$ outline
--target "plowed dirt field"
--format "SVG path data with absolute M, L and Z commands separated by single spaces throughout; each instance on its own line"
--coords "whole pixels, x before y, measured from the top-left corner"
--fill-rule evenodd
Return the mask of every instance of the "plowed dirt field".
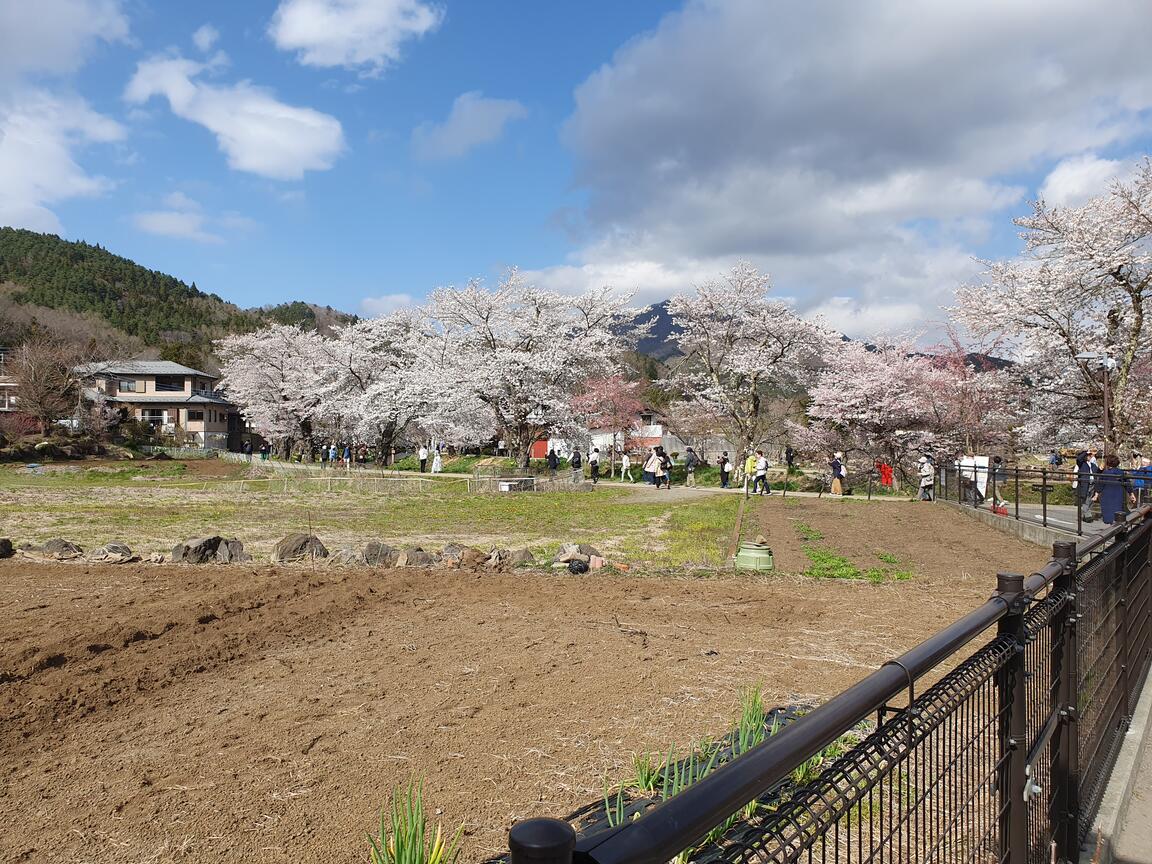
M 762 682 L 769 704 L 833 694 L 987 597 L 997 569 L 1032 569 L 1046 559 L 1044 551 L 933 508 L 878 506 L 847 511 L 834 502 L 763 505 L 765 526 L 799 518 L 831 538 L 848 512 L 856 537 L 898 536 L 901 559 L 915 571 L 911 580 L 878 584 L 777 575 L 770 578 L 582 577 L 538 571 L 342 570 L 318 567 L 38 564 L 16 559 L 0 562 L 0 689 L 0 862 L 348 862 L 365 860 L 365 839 L 393 785 L 425 777 L 427 804 L 451 825 L 466 823 L 464 860 L 477 861 L 501 850 L 510 823 L 531 815 L 562 815 L 600 795 L 604 778 L 621 779 L 633 751 L 681 746 L 728 727 L 741 686 Z M 784 559 L 799 553 L 779 538 Z

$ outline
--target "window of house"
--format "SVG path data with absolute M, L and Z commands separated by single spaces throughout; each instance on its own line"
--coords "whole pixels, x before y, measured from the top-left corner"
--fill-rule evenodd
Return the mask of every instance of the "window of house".
M 136 392 L 137 388 L 137 382 L 133 379 L 120 379 L 117 385 L 119 392 Z
M 187 413 L 187 417 L 188 421 L 204 421 L 204 411 L 200 410 L 189 410 Z
M 183 392 L 185 387 L 184 377 L 180 376 L 162 376 L 158 375 L 155 379 L 155 390 L 158 392 Z

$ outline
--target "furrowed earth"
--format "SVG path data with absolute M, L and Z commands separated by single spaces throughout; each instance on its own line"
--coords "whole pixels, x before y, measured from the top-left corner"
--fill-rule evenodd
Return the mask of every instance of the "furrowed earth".
M 998 570 L 1033 571 L 1048 554 L 939 506 L 771 498 L 750 505 L 745 534 L 764 533 L 776 550 L 779 570 L 766 576 L 736 575 L 724 570 L 578 576 L 541 570 L 477 571 L 250 565 L 217 566 L 46 564 L 14 559 L 0 562 L 0 795 L 7 828 L 0 832 L 0 860 L 7 862 L 349 862 L 366 860 L 366 834 L 379 824 L 379 809 L 395 786 L 423 777 L 428 808 L 450 827 L 465 824 L 463 861 L 476 862 L 503 851 L 508 826 L 523 817 L 565 815 L 626 776 L 633 752 L 660 751 L 724 732 L 735 714 L 740 688 L 762 683 L 768 705 L 829 697 L 986 599 Z M 873 581 L 805 577 L 813 546 L 826 549 L 860 568 L 888 568 Z M 570 539 L 601 540 L 595 529 L 587 529 Z

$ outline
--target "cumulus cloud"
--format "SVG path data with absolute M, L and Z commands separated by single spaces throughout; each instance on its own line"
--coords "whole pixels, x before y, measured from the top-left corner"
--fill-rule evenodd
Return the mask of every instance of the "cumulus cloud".
M 406 293 L 394 293 L 365 298 L 361 302 L 361 309 L 364 314 L 371 317 L 383 316 L 398 310 L 415 306 L 418 302 L 413 295 Z
M 76 97 L 59 97 L 40 90 L 28 90 L 0 104 L 0 224 L 59 233 L 62 226 L 49 205 L 68 199 L 101 195 L 113 186 L 110 180 L 87 173 L 76 161 L 76 153 L 89 145 L 121 141 L 125 135 L 125 129 L 113 120 L 96 112 L 84 101 Z
M 527 117 L 527 110 L 519 101 L 485 97 L 478 91 L 463 93 L 455 99 L 448 117 L 441 123 L 425 123 L 413 130 L 411 142 L 414 155 L 423 160 L 441 160 L 461 158 L 478 146 L 500 139 L 508 122 Z
M 781 292 L 854 326 L 873 326 L 878 320 L 907 318 L 916 305 L 929 317 L 973 267 L 966 246 L 986 224 L 1006 224 L 1030 194 L 1013 178 L 1077 154 L 1124 146 L 1148 130 L 1152 96 L 1142 58 L 1152 24 L 1145 8 L 1128 0 L 1102 0 L 1090 8 L 1075 0 L 976 0 L 960 5 L 939 0 L 910 7 L 897 0 L 852 4 L 690 0 L 682 11 L 666 16 L 655 30 L 630 41 L 575 90 L 575 110 L 562 131 L 576 163 L 576 183 L 588 202 L 579 225 L 583 247 L 567 265 L 542 272 L 541 279 L 577 285 L 581 275 L 648 274 L 662 286 L 679 277 L 685 291 L 704 269 L 714 275 L 744 257 L 772 275 Z M 1052 181 L 1051 190 L 1070 190 L 1075 179 L 1088 186 L 1105 171 L 1099 161 L 1069 166 Z M 1109 20 L 1113 42 L 1083 39 L 1101 20 Z
M 0 0 L 0 31 L 3 47 L 0 51 L 0 83 L 26 73 L 66 74 L 79 68 L 99 42 L 120 42 L 128 39 L 129 23 L 118 0 Z
M 401 47 L 406 42 L 434 31 L 444 18 L 440 7 L 418 0 L 281 0 L 269 26 L 269 34 L 279 49 L 295 52 L 300 62 L 308 66 L 359 68 L 367 74 L 378 74 L 390 64 L 399 60 Z
M 342 125 L 336 118 L 310 108 L 293 106 L 277 100 L 270 91 L 245 81 L 230 85 L 217 85 L 195 80 L 208 66 L 177 56 L 154 57 L 139 63 L 124 96 L 130 103 L 143 104 L 154 96 L 166 97 L 173 114 L 203 126 L 213 133 L 231 168 L 277 179 L 299 179 L 306 170 L 325 170 L 331 167 L 344 148 Z
M 201 204 L 179 190 L 164 197 L 161 209 L 139 212 L 134 215 L 133 222 L 138 229 L 146 233 L 210 244 L 219 244 L 225 241 L 224 233 L 244 232 L 256 228 L 256 223 L 247 217 L 231 211 L 213 217 L 206 214 Z
M 218 40 L 220 35 L 218 30 L 210 24 L 204 24 L 193 33 L 192 39 L 194 44 L 200 51 L 205 53 L 209 52 Z
M 1102 159 L 1088 153 L 1061 160 L 1047 176 L 1040 188 L 1040 197 L 1050 204 L 1060 206 L 1078 206 L 1105 191 L 1110 183 L 1127 170 L 1125 164 L 1117 160 Z

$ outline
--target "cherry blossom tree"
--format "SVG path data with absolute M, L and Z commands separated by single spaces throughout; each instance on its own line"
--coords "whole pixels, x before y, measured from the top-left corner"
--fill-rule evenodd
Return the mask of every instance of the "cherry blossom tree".
M 616 448 L 624 444 L 630 432 L 636 425 L 645 404 L 641 397 L 643 382 L 627 380 L 622 374 L 591 379 L 585 383 L 583 389 L 572 399 L 572 410 L 576 416 L 583 417 L 586 425 L 590 429 L 603 431 L 612 434 L 613 445 L 610 455 L 610 476 L 615 474 Z
M 732 445 L 749 449 L 782 433 L 787 416 L 771 409 L 774 398 L 794 394 L 810 380 L 832 336 L 823 327 L 799 317 L 785 302 L 768 298 L 770 279 L 746 263 L 740 263 L 721 279 L 697 286 L 694 294 L 674 297 L 669 303 L 669 311 L 680 332 L 678 343 L 683 356 L 664 383 L 704 414 L 718 418 Z
M 920 453 L 953 454 L 961 452 L 984 452 L 1007 443 L 1015 425 L 1014 412 L 1020 401 L 1014 395 L 1011 378 L 998 370 L 983 370 L 952 355 L 934 356 L 917 352 L 911 339 L 872 345 L 848 341 L 826 357 L 826 363 L 809 392 L 808 427 L 795 429 L 794 436 L 806 449 L 864 454 L 868 462 L 880 458 L 908 474 Z
M 439 372 L 445 387 L 482 406 L 487 420 L 506 441 L 514 458 L 527 463 L 533 444 L 550 436 L 571 438 L 582 432 L 572 410 L 572 399 L 587 379 L 612 373 L 616 356 L 628 345 L 621 324 L 633 314 L 626 307 L 627 298 L 615 296 L 606 288 L 575 297 L 544 291 L 528 285 L 515 269 L 492 291 L 475 280 L 462 289 L 447 287 L 433 291 L 427 313 L 430 327 L 448 339 L 453 351 L 443 356 L 444 365 Z
M 336 329 L 331 338 L 319 342 L 320 364 L 323 369 L 319 390 L 318 414 L 347 437 L 371 444 L 385 461 L 389 460 L 396 443 L 404 437 L 409 427 L 421 417 L 428 404 L 427 387 L 420 370 L 421 348 L 427 337 L 418 320 L 406 313 L 394 313 L 388 316 L 358 321 Z
M 1149 375 L 1152 342 L 1144 319 L 1152 288 L 1152 163 L 1146 159 L 1129 182 L 1116 182 L 1108 192 L 1079 207 L 1058 208 L 1037 201 L 1031 215 L 1017 220 L 1027 251 L 1018 259 L 988 263 L 984 281 L 958 290 L 954 318 L 978 338 L 999 337 L 1011 349 L 1034 393 L 1027 431 L 1031 437 L 1058 436 L 1085 439 L 1102 431 L 1105 365 L 1110 368 L 1110 444 L 1145 443 L 1152 434 L 1152 379 Z M 1085 354 L 1105 355 L 1103 361 L 1082 358 Z M 1056 437 L 1049 437 L 1046 444 L 1057 444 Z
M 322 347 L 323 337 L 294 325 L 273 325 L 259 331 L 229 336 L 215 343 L 221 362 L 221 388 L 240 406 L 245 417 L 260 434 L 277 443 L 283 455 L 288 456 L 299 443 L 310 459 L 313 451 L 315 434 L 324 417 L 321 411 L 322 393 L 331 370 Z

